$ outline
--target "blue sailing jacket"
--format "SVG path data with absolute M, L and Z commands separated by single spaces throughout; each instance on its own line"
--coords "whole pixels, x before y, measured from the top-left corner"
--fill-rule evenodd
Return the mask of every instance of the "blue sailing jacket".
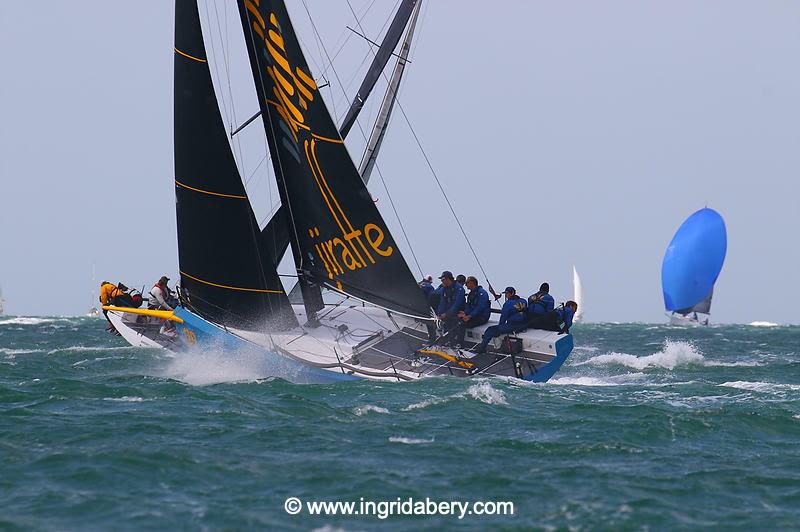
M 555 310 L 558 316 L 558 320 L 561 325 L 561 330 L 564 332 L 568 332 L 572 324 L 573 317 L 574 313 L 572 309 L 568 307 L 561 307 Z
M 507 323 L 512 324 L 521 323 L 526 320 L 527 301 L 516 295 L 514 295 L 504 303 L 501 312 L 499 323 L 500 326 Z
M 488 319 L 490 312 L 490 302 L 488 293 L 480 286 L 478 286 L 467 295 L 464 312 L 472 318 L 483 318 Z
M 447 314 L 448 318 L 455 317 L 458 312 L 463 310 L 465 302 L 465 293 L 462 286 L 454 282 L 450 287 L 440 286 L 436 291 L 441 293 L 441 298 L 436 310 L 437 314 Z
M 529 316 L 540 315 L 545 314 L 553 310 L 554 310 L 555 304 L 554 298 L 548 293 L 538 292 L 530 296 L 528 300 L 528 307 L 527 311 Z

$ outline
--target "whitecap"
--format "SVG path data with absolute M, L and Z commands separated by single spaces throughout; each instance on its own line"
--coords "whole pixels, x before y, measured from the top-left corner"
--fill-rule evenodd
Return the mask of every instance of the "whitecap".
M 692 343 L 685 341 L 665 340 L 662 350 L 651 355 L 639 356 L 623 353 L 614 352 L 593 357 L 586 361 L 574 365 L 621 365 L 641 370 L 650 367 L 658 367 L 673 370 L 675 367 L 694 364 L 702 365 L 705 361 L 703 356 Z
M 728 387 L 765 393 L 795 391 L 800 391 L 800 385 L 775 383 L 756 381 L 731 381 L 720 384 L 719 386 Z
M 355 415 L 360 416 L 364 415 L 370 412 L 373 412 L 383 414 L 388 414 L 390 410 L 386 409 L 386 408 L 368 404 L 366 405 L 357 406 L 354 410 Z
M 0 348 L 0 353 L 9 355 L 28 354 L 42 352 L 41 350 L 31 349 L 18 349 L 4 348 Z
M 505 397 L 505 394 L 500 390 L 495 389 L 489 382 L 484 381 L 472 385 L 467 389 L 466 393 L 470 396 L 478 400 L 487 404 L 508 404 Z
M 391 436 L 387 441 L 394 443 L 399 443 L 412 445 L 413 444 L 425 444 L 434 442 L 435 438 L 427 439 L 411 438 L 399 436 Z
M 125 396 L 117 398 L 103 398 L 104 401 L 125 402 L 143 402 L 147 399 L 141 397 L 133 396 Z
M 765 321 L 754 321 L 748 324 L 751 326 L 756 327 L 777 327 L 780 325 L 777 323 Z
M 9 325 L 13 324 L 20 325 L 37 325 L 47 323 L 51 323 L 57 321 L 63 321 L 63 319 L 50 318 L 30 317 L 21 316 L 8 319 L 0 320 L 0 325 Z
M 434 405 L 443 403 L 448 401 L 453 398 L 451 397 L 438 398 L 434 397 L 434 398 L 427 399 L 417 403 L 414 403 L 403 408 L 404 411 L 409 411 L 417 409 L 422 409 Z
M 621 386 L 634 384 L 638 385 L 642 385 L 642 379 L 646 377 L 644 373 L 636 372 L 612 377 L 602 378 L 587 376 L 567 377 L 553 378 L 549 380 L 547 384 L 561 385 L 584 386 L 596 387 L 605 386 Z

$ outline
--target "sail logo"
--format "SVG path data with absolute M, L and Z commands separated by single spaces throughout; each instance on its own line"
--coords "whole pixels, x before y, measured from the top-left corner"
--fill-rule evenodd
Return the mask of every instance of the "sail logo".
M 287 56 L 283 37 L 274 12 L 269 15 L 269 29 L 259 10 L 260 0 L 246 0 L 245 5 L 252 15 L 252 29 L 264 42 L 267 52 L 265 56 L 269 65 L 264 69 L 273 82 L 273 92 L 277 100 L 274 104 L 285 123 L 289 125 L 294 141 L 298 141 L 297 133 L 300 128 L 309 129 L 305 122 L 304 111 L 308 110 L 308 103 L 314 100 L 313 91 L 317 90 L 317 85 L 311 76 L 298 67 L 292 69 Z
M 308 165 L 321 196 L 341 234 L 332 237 L 321 235 L 318 226 L 308 228 L 308 234 L 318 257 L 324 265 L 328 279 L 332 281 L 338 276 L 376 264 L 376 258 L 390 256 L 395 252 L 387 237 L 387 231 L 374 222 L 354 226 L 334 194 L 317 157 L 318 142 L 342 144 L 341 138 L 327 138 L 314 133 L 306 122 L 305 114 L 308 110 L 309 103 L 314 101 L 314 93 L 318 88 L 311 76 L 298 67 L 293 67 L 289 59 L 281 29 L 275 14 L 270 13 L 266 22 L 259 9 L 261 0 L 245 0 L 245 5 L 250 14 L 253 31 L 263 40 L 265 47 L 260 53 L 266 64 L 264 70 L 272 81 L 272 92 L 277 100 L 267 99 L 266 103 L 272 105 L 281 117 L 278 121 L 282 145 L 298 164 Z M 342 283 L 336 280 L 337 287 L 342 290 Z M 300 153 L 301 146 L 304 151 L 305 162 Z M 307 134 L 297 135 L 302 128 Z

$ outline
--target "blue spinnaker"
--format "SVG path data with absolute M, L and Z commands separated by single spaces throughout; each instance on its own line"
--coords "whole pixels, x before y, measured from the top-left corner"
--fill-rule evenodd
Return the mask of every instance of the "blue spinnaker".
M 679 228 L 666 250 L 662 265 L 662 286 L 666 310 L 685 313 L 691 311 L 694 306 L 709 298 L 723 265 L 726 253 L 727 244 L 726 227 L 721 215 L 712 209 L 704 208 L 691 215 Z

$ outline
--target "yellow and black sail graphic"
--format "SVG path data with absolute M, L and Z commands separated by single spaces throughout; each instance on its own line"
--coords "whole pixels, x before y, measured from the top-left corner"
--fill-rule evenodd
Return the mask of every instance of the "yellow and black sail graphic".
M 363 182 L 321 97 L 301 50 L 283 1 L 271 0 L 239 0 L 240 12 L 268 140 L 282 201 L 291 219 L 293 252 L 298 268 L 309 273 L 318 281 L 385 308 L 420 317 L 429 317 L 430 312 L 425 299 Z

